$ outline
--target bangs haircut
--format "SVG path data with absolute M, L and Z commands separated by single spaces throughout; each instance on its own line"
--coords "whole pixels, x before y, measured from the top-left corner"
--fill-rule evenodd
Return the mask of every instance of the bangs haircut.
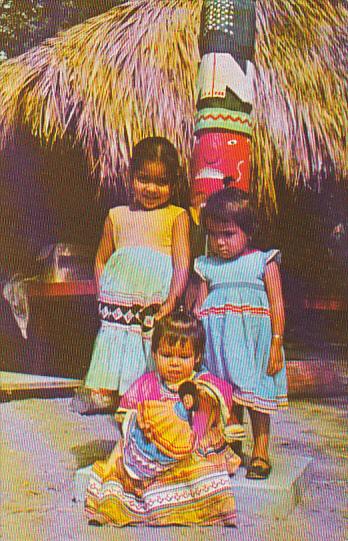
M 186 343 L 191 341 L 191 339 L 187 337 L 173 333 L 168 332 L 164 337 L 162 337 L 165 341 L 170 347 L 175 347 L 178 343 L 182 349 L 185 347 Z
M 226 188 L 213 194 L 207 199 L 206 204 L 202 209 L 201 214 L 201 223 L 206 233 L 210 234 L 207 225 L 208 220 L 218 224 L 225 224 L 233 222 L 248 236 L 252 237 L 255 234 L 257 222 L 255 212 L 251 205 L 249 195 L 237 188 Z
M 152 349 L 153 353 L 157 352 L 159 347 L 160 341 L 163 338 L 170 346 L 174 346 L 179 343 L 182 348 L 186 344 L 188 340 L 192 341 L 195 358 L 202 357 L 204 351 L 205 341 L 205 332 L 201 321 L 188 314 L 180 312 L 177 312 L 163 318 L 156 322 L 154 329 L 152 340 Z

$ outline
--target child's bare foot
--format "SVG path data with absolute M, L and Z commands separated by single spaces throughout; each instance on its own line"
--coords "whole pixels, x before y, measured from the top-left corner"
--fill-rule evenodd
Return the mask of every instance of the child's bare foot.
M 76 392 L 70 404 L 70 410 L 81 415 L 90 415 L 102 413 L 115 413 L 118 404 L 117 395 L 114 391 L 94 390 L 83 387 L 76 390 Z
M 111 407 L 113 403 L 113 401 L 112 392 L 108 393 L 104 391 L 94 390 L 92 390 L 91 394 L 91 398 L 94 405 L 101 410 L 103 410 Z
M 151 484 L 151 480 L 147 481 L 139 480 L 132 479 L 126 472 L 126 474 L 122 476 L 122 484 L 125 491 L 129 493 L 133 494 L 139 498 L 141 498 L 145 489 Z
M 113 475 L 121 481 L 124 491 L 128 493 L 133 494 L 139 498 L 141 498 L 145 489 L 151 484 L 152 480 L 139 480 L 131 478 L 128 473 L 125 469 L 123 462 L 122 457 L 118 457 L 114 462 L 113 471 Z

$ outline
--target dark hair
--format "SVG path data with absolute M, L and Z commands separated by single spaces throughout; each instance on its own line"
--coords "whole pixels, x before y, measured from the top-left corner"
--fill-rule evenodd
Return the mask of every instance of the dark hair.
M 166 167 L 168 178 L 168 184 L 174 186 L 178 179 L 180 167 L 178 153 L 174 145 L 165 138 L 161 137 L 150 137 L 142 139 L 134 148 L 130 163 L 130 178 L 132 183 L 135 173 L 141 168 L 146 161 L 161 161 Z
M 251 205 L 249 195 L 242 190 L 235 188 L 226 188 L 211 195 L 207 200 L 205 205 L 202 209 L 201 216 L 201 223 L 205 231 L 209 233 L 207 226 L 207 221 L 210 220 L 213 222 L 221 224 L 232 222 L 236 223 L 244 232 L 248 236 L 253 236 L 256 229 L 256 215 Z
M 181 400 L 183 400 L 184 396 L 187 395 L 191 395 L 193 399 L 193 405 L 191 409 L 193 410 L 197 410 L 199 401 L 198 394 L 197 386 L 196 385 L 193 381 L 187 380 L 180 385 L 178 389 L 178 393 Z
M 188 340 L 192 340 L 194 350 L 195 358 L 201 357 L 203 353 L 205 345 L 205 333 L 202 322 L 191 315 L 181 311 L 178 311 L 164 317 L 155 323 L 152 339 L 152 350 L 155 354 L 159 347 L 160 339 L 165 338 L 170 345 L 175 345 L 179 341 L 184 343 Z

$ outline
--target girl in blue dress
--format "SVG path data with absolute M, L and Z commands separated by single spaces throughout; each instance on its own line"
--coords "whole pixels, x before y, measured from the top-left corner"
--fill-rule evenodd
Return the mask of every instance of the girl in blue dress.
M 285 363 L 283 347 L 284 309 L 279 268 L 280 252 L 274 249 L 266 252 L 250 248 L 251 239 L 255 228 L 255 216 L 246 194 L 238 189 L 228 188 L 212 195 L 208 200 L 202 212 L 202 223 L 209 240 L 209 256 L 198 257 L 195 261 L 195 271 L 201 279 L 194 311 L 204 324 L 206 335 L 205 365 L 213 374 L 234 385 L 234 403 L 248 408 L 251 420 L 254 443 L 251 461 L 246 477 L 257 479 L 267 478 L 271 470 L 268 451 L 270 427 L 270 414 L 287 405 L 287 392 Z

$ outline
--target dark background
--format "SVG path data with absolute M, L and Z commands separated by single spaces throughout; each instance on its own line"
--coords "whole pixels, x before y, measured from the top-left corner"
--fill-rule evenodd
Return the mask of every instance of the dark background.
M 13 141 L 0 155 L 0 288 L 15 272 L 30 277 L 40 272 L 36 258 L 43 247 L 55 242 L 68 242 L 85 245 L 90 252 L 91 267 L 104 220 L 109 208 L 126 201 L 123 190 L 99 190 L 98 181 L 90 175 L 82 150 L 67 140 L 55 143 L 52 148 L 43 147 L 22 127 L 15 133 Z M 287 314 L 286 336 L 287 344 L 295 344 L 300 349 L 348 344 L 348 314 L 346 308 L 335 310 L 306 308 L 303 303 L 306 298 L 315 302 L 330 297 L 341 303 L 347 300 L 348 243 L 348 193 L 342 182 L 327 178 L 323 183 L 313 178 L 308 186 L 289 191 L 281 177 L 277 181 L 278 213 L 268 217 L 264 208 L 260 208 L 260 228 L 256 243 L 261 248 L 279 247 L 282 252 L 282 272 Z M 91 350 L 98 325 L 95 299 L 91 296 L 31 300 L 27 341 L 22 338 L 8 305 L 0 295 L 0 368 L 35 373 L 83 377 L 88 367 Z M 118 0 L 8 0 L 0 6 L 0 60 L 16 56 L 63 30 L 101 13 L 122 2 Z M 335 238 L 331 233 L 339 223 L 345 228 L 345 235 Z
M 82 150 L 67 139 L 54 144 L 52 148 L 43 145 L 22 127 L 16 133 L 12 142 L 0 156 L 0 274 L 2 285 L 15 273 L 19 272 L 24 276 L 33 276 L 40 270 L 36 258 L 43 247 L 51 243 L 62 242 L 81 244 L 87 247 L 90 254 L 91 271 L 104 220 L 109 208 L 126 202 L 125 193 L 120 189 L 99 189 L 99 181 L 90 174 Z M 348 332 L 347 309 L 330 310 L 305 307 L 304 301 L 324 303 L 328 297 L 341 304 L 347 300 L 347 235 L 335 242 L 332 235 L 333 228 L 341 222 L 347 230 L 347 190 L 341 184 L 329 179 L 319 187 L 314 181 L 312 186 L 289 191 L 280 177 L 277 185 L 278 213 L 268 216 L 264 207 L 259 208 L 260 227 L 256 243 L 261 248 L 279 247 L 282 252 L 282 273 L 287 315 L 286 338 L 288 344 L 296 344 L 297 348 L 325 348 L 339 344 L 348 344 Z M 0 303 L 1 317 L 0 340 L 3 348 L 2 369 L 44 374 L 83 377 L 88 367 L 98 323 L 96 302 L 93 296 L 35 299 L 31 299 L 27 342 L 22 338 L 7 303 L 1 298 Z

